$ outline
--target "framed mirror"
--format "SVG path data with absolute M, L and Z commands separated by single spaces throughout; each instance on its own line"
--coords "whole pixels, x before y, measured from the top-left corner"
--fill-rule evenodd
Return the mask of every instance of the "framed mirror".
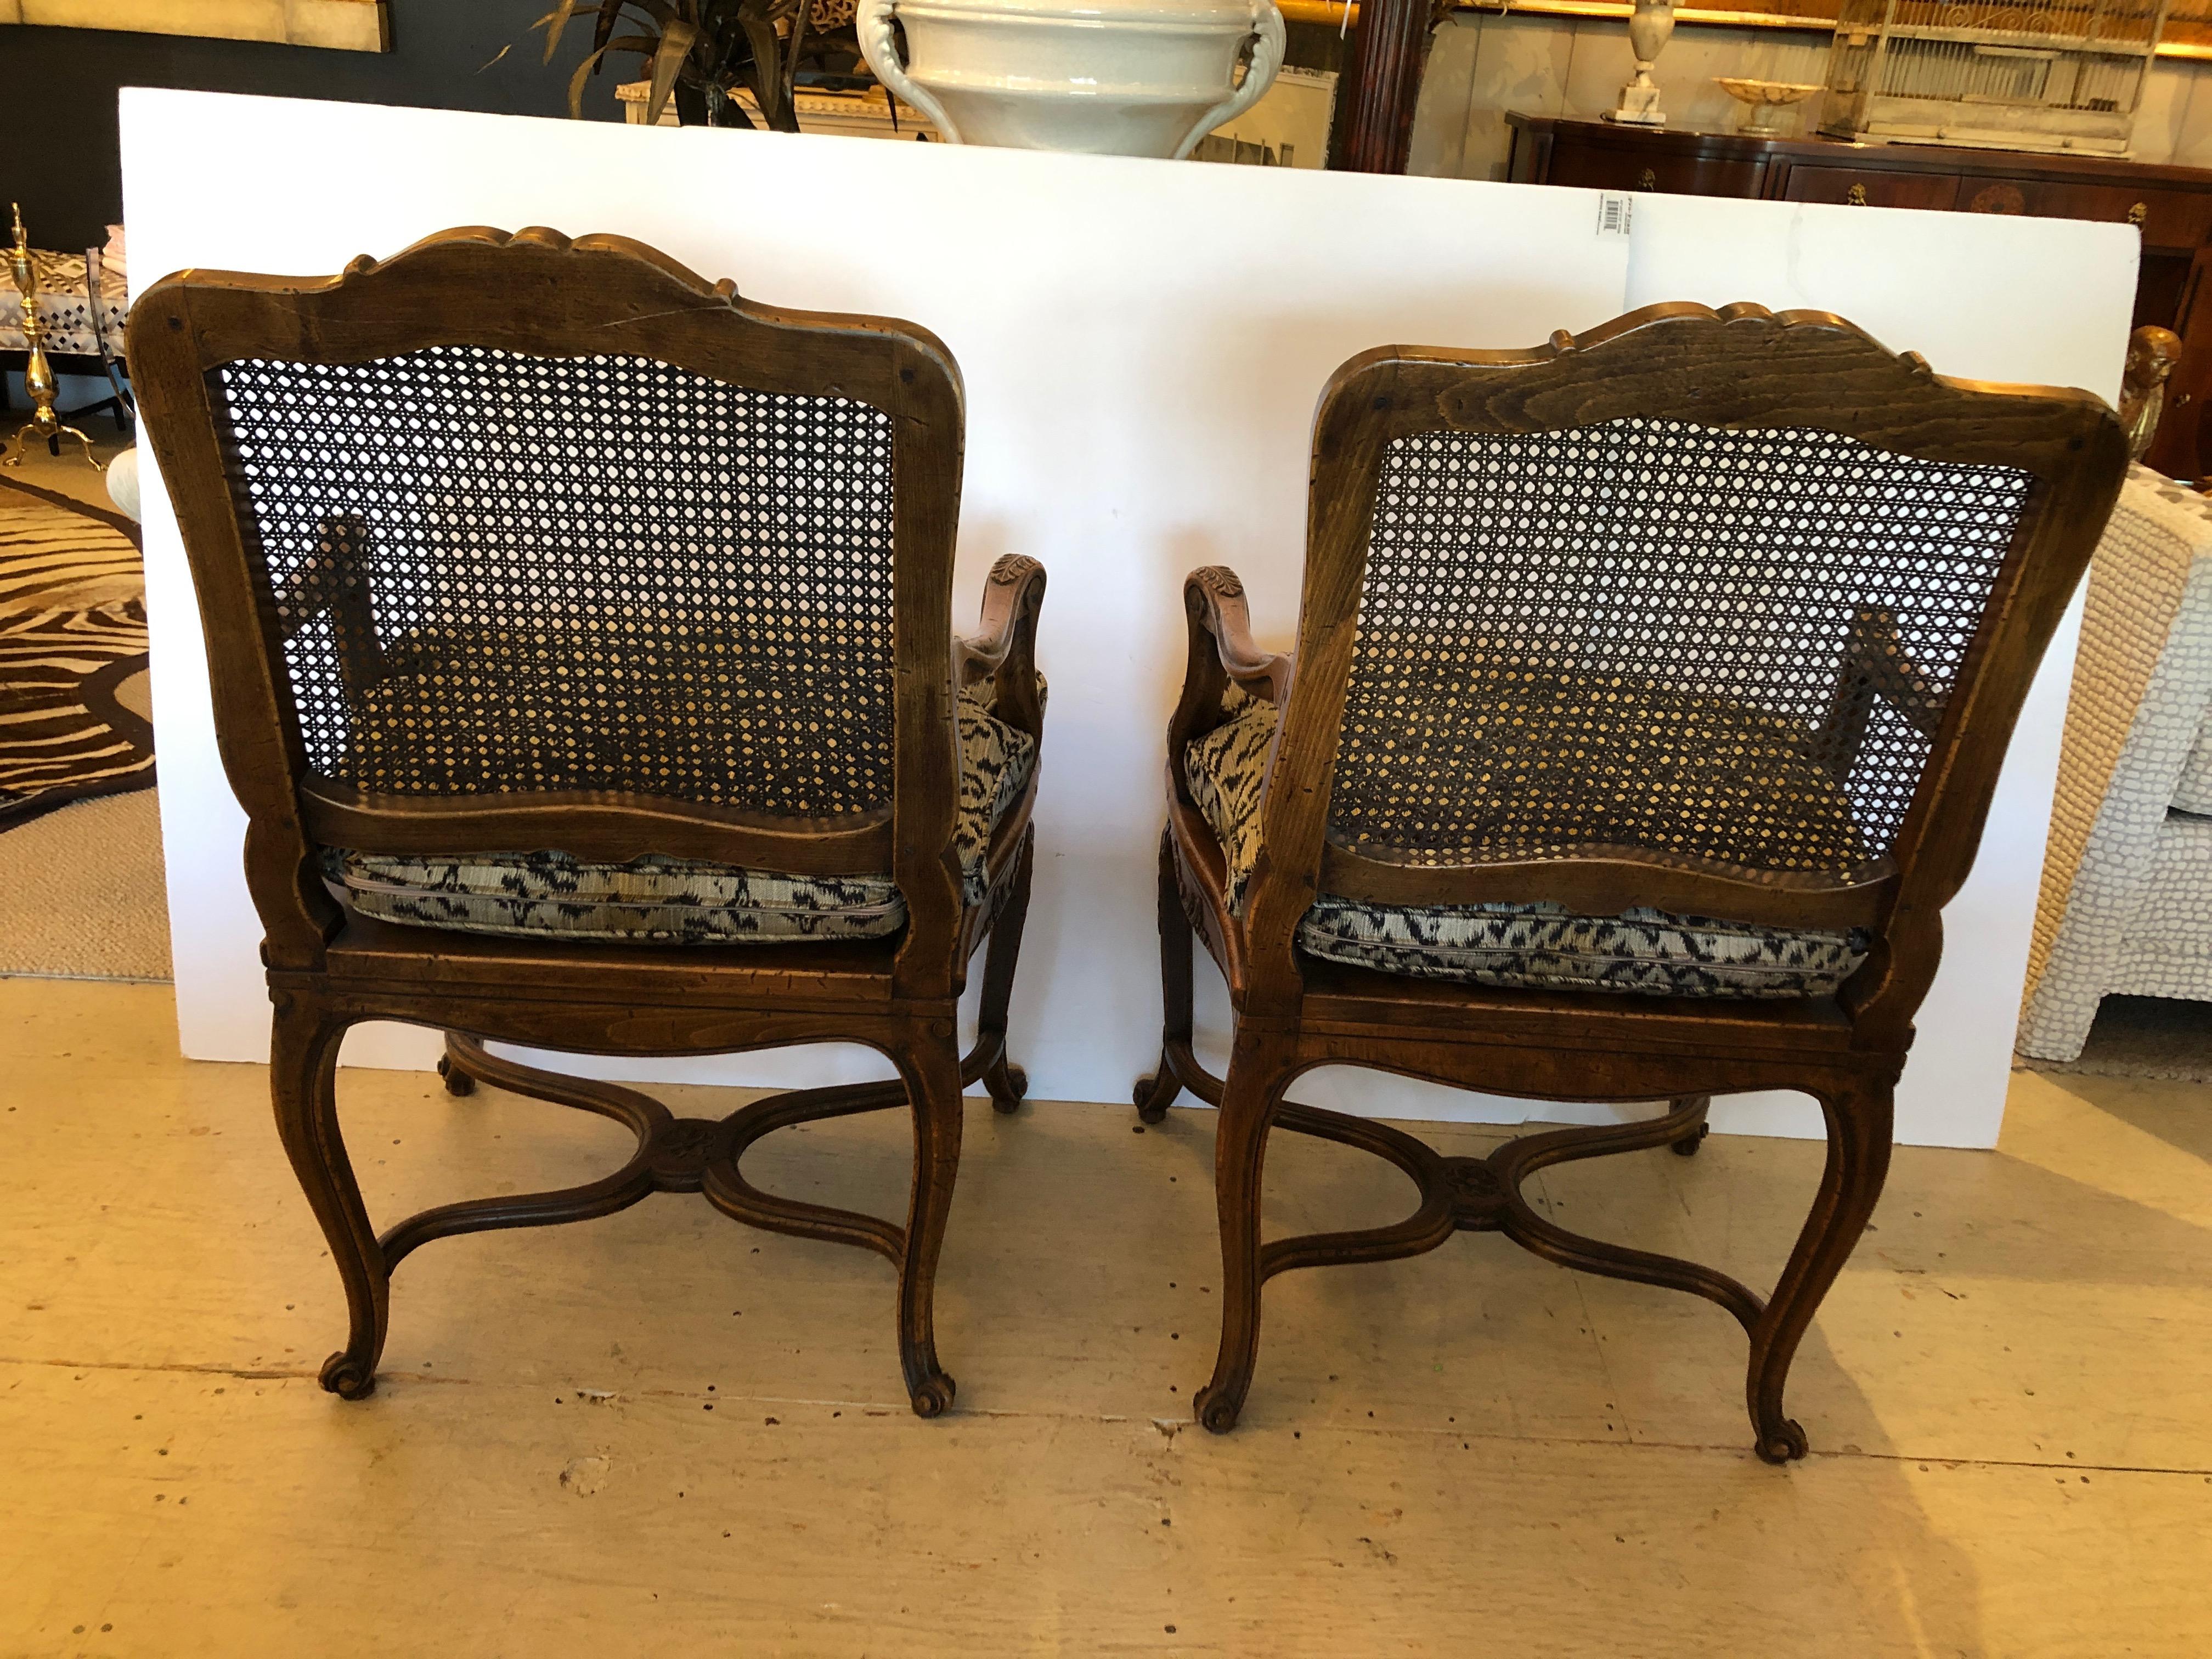
M 0 0 L 0 23 L 138 32 L 264 41 L 344 50 L 385 52 L 391 48 L 386 0 Z

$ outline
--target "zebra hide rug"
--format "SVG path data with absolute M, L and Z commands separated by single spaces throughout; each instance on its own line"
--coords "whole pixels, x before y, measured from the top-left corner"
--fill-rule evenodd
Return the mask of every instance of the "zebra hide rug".
M 72 801 L 150 787 L 155 781 L 154 735 L 149 721 L 117 695 L 147 670 L 148 647 L 143 577 L 136 527 L 122 517 L 0 477 L 0 832 Z

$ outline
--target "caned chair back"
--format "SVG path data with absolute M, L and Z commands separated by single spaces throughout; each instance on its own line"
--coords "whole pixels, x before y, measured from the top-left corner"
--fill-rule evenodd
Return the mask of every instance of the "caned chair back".
M 1250 908 L 1251 951 L 1287 971 L 1291 930 L 1316 890 L 1393 905 L 1553 902 L 1601 915 L 1637 906 L 1783 927 L 1860 927 L 1885 939 L 1858 991 L 1897 976 L 1899 931 L 1925 934 L 1906 981 L 1934 969 L 1936 914 L 1966 877 L 2021 701 L 2120 486 L 2125 442 L 2111 411 L 2087 393 L 1949 382 L 1828 314 L 1670 305 L 1525 353 L 1377 349 L 1346 363 L 1325 391 L 1316 419 L 1310 538 L 1295 678 L 1269 775 Z
M 225 764 L 262 837 L 400 854 L 539 848 L 614 860 L 655 853 L 798 873 L 895 873 L 919 933 L 959 914 L 951 841 L 957 761 L 949 602 L 963 418 L 958 372 L 939 342 L 909 324 L 759 307 L 622 238 L 450 231 L 380 265 L 364 259 L 327 282 L 188 270 L 153 288 L 132 313 L 133 354 L 153 442 L 177 507 L 209 635 Z
M 752 390 L 632 354 L 558 360 L 465 343 L 353 363 L 241 359 L 210 369 L 207 389 L 252 573 L 276 611 L 289 696 L 311 774 L 366 795 L 434 798 L 608 791 L 793 817 L 865 813 L 890 805 L 893 761 L 892 420 L 855 400 Z

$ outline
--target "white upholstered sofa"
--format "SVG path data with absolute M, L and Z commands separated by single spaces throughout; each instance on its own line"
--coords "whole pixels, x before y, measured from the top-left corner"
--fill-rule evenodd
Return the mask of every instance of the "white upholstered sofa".
M 2140 466 L 2132 471 L 2092 566 L 2017 1047 L 2028 1057 L 2063 1062 L 2079 1057 L 2102 997 L 2129 994 L 2212 1001 L 2212 501 Z

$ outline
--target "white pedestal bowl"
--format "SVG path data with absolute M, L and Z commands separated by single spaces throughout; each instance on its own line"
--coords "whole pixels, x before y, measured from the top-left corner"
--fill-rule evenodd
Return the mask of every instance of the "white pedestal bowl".
M 1823 89 L 1820 85 L 1777 82 L 1747 78 L 1723 76 L 1714 78 L 1717 83 L 1743 106 L 1744 113 L 1737 131 L 1752 135 L 1780 135 L 1791 131 L 1791 106 Z
M 872 70 L 890 91 L 923 112 L 949 142 L 1027 149 L 1182 159 L 1208 131 L 1246 110 L 1267 92 L 1283 61 L 1285 28 L 1273 0 L 861 0 L 856 21 L 863 52 Z M 1236 70 L 1249 45 L 1251 54 L 1241 83 Z M 900 54 L 893 22 L 904 31 L 905 54 Z

